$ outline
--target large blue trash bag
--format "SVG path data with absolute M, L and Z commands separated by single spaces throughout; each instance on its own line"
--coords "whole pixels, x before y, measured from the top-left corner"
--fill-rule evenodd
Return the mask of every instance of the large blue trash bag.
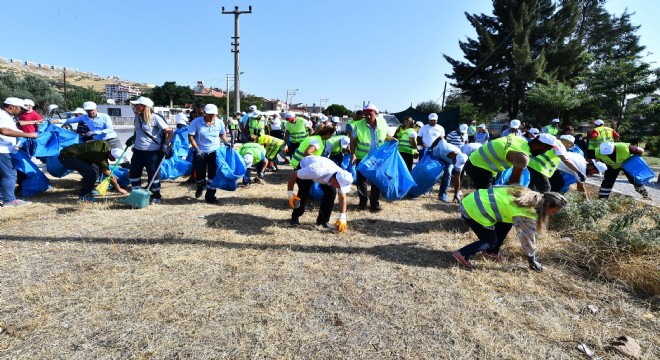
M 16 170 L 26 175 L 28 177 L 23 182 L 21 187 L 22 189 L 22 196 L 25 197 L 35 194 L 42 193 L 50 188 L 50 182 L 40 169 L 32 162 L 29 155 L 24 151 L 20 150 L 10 155 L 12 162 Z
M 415 182 L 410 174 L 405 163 L 398 150 L 398 145 L 397 141 L 393 140 L 381 145 L 377 150 L 370 153 L 363 159 L 362 159 L 356 169 L 373 184 L 379 188 L 383 197 L 387 200 L 397 200 L 403 198 L 415 184 Z
M 227 146 L 221 146 L 216 152 L 216 160 L 218 168 L 216 175 L 209 183 L 219 189 L 230 191 L 235 191 L 237 187 L 237 180 L 245 175 L 246 171 L 246 166 L 244 161 L 237 151 Z
M 416 197 L 428 192 L 439 179 L 444 168 L 445 168 L 445 164 L 438 159 L 429 152 L 426 153 L 412 170 L 411 175 L 416 184 L 408 192 L 408 196 Z
M 38 129 L 38 136 L 36 140 L 37 146 L 33 155 L 33 156 L 38 157 L 57 156 L 62 148 L 79 143 L 79 137 L 76 133 L 56 126 L 45 121 Z
M 48 173 L 57 178 L 61 178 L 67 175 L 73 171 L 64 167 L 59 160 L 57 156 L 47 156 L 46 161 L 47 169 Z
M 568 173 L 561 171 L 560 172 L 564 181 L 564 185 L 560 191 L 562 194 L 567 192 L 572 184 L 576 183 L 577 181 L 576 177 Z
M 310 188 L 310 192 L 309 196 L 315 201 L 320 203 L 322 200 L 324 193 L 322 189 L 320 184 L 316 182 L 314 182 L 312 187 Z
M 512 173 L 513 167 L 509 167 L 502 172 L 497 180 L 496 179 L 495 185 L 506 185 L 510 178 Z M 530 180 L 530 175 L 529 170 L 526 168 L 524 168 L 520 178 L 520 185 L 525 187 L 529 186 Z
M 129 185 L 130 185 L 129 173 L 129 169 L 118 166 L 115 170 L 114 169 L 113 175 L 117 180 L 119 186 L 123 188 L 128 186 Z M 102 180 L 105 179 L 105 175 L 101 173 L 100 180 L 100 181 L 104 181 Z
M 182 158 L 187 159 L 189 152 L 190 145 L 188 137 L 188 127 L 186 126 L 181 128 L 174 131 L 174 135 L 171 144 L 172 142 L 173 153 L 173 157 L 178 157 Z
M 160 171 L 160 175 L 161 179 L 168 179 L 173 180 L 179 178 L 177 177 L 188 175 L 192 172 L 193 164 L 175 155 L 168 159 L 163 160 Z
M 342 159 L 340 166 L 343 170 L 345 170 L 351 173 L 353 177 L 353 184 L 357 184 L 357 173 L 355 164 L 351 164 L 351 154 L 345 154 Z
M 630 158 L 623 162 L 622 167 L 626 172 L 634 178 L 636 184 L 646 184 L 651 183 L 655 176 L 655 174 L 641 157 L 633 154 Z

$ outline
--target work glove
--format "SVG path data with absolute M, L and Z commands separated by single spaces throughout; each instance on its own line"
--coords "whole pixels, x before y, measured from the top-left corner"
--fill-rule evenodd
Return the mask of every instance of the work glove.
M 532 270 L 539 272 L 543 272 L 543 268 L 540 262 L 537 261 L 535 255 L 531 255 L 533 256 L 528 256 L 529 268 Z
M 586 181 L 586 178 L 584 174 L 580 173 L 578 173 L 579 181 L 582 183 Z
M 200 151 L 196 151 L 195 154 L 196 158 L 199 160 L 204 160 L 204 153 Z
M 462 191 L 459 191 L 455 193 L 453 200 L 455 202 L 460 203 L 463 197 Z
M 289 204 L 292 209 L 296 209 L 300 207 L 300 200 L 301 200 L 297 195 L 293 194 L 293 191 L 288 191 Z
M 128 147 L 132 146 L 135 142 L 135 135 L 131 135 L 133 136 L 129 137 L 125 143 L 125 146 Z
M 161 151 L 166 159 L 167 159 L 171 158 L 173 149 L 172 148 L 170 144 L 164 144 L 162 145 L 161 146 Z
M 344 213 L 340 213 L 339 217 L 336 221 L 334 225 L 337 229 L 338 232 L 343 232 L 347 230 L 347 225 L 346 214 Z

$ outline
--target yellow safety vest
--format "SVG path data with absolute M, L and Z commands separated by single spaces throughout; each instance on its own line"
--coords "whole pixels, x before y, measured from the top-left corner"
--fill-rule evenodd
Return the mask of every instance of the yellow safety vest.
M 632 156 L 630 152 L 629 143 L 624 143 L 620 142 L 615 144 L 615 155 L 616 161 L 612 160 L 609 155 L 602 155 L 600 151 L 600 147 L 596 148 L 595 153 L 596 157 L 614 169 L 619 169 L 626 160 Z
M 310 135 L 306 126 L 306 121 L 301 118 L 296 118 L 295 122 L 291 123 L 287 121 L 285 125 L 286 130 L 289 132 L 289 141 L 292 143 L 300 143 Z
M 536 156 L 530 156 L 530 161 L 528 167 L 533 169 L 545 176 L 549 178 L 553 175 L 559 164 L 561 160 L 555 153 L 554 148 L 544 153 Z
M 588 148 L 590 150 L 594 150 L 600 147 L 600 144 L 604 142 L 613 142 L 614 140 L 613 134 L 614 130 L 612 128 L 604 126 L 600 126 L 594 129 L 599 135 L 595 138 L 589 139 L 589 143 Z
M 372 136 L 371 135 L 371 129 L 367 123 L 366 118 L 353 124 L 357 131 L 357 146 L 355 152 L 357 159 L 363 159 L 370 152 Z M 381 146 L 385 141 L 388 134 L 388 126 L 384 118 L 378 117 L 376 120 L 376 133 L 378 142 L 377 147 Z
M 544 128 L 546 129 L 547 133 L 556 136 L 558 134 L 559 130 L 560 129 L 553 127 L 555 126 L 550 125 L 546 125 Z
M 265 156 L 265 150 L 263 146 L 257 143 L 246 143 L 241 146 L 238 151 L 241 156 L 243 156 L 250 152 L 253 156 L 254 165 L 262 160 L 262 155 Z
M 511 187 L 507 186 L 497 186 L 486 189 L 477 190 L 465 197 L 462 201 L 462 206 L 471 219 L 484 226 L 491 226 L 497 223 L 513 223 L 513 217 L 519 216 L 534 219 L 539 219 L 535 209 L 516 205 L 513 200 L 513 196 L 509 192 Z
M 325 147 L 325 143 L 323 139 L 322 139 L 320 135 L 314 135 L 309 137 L 302 141 L 300 145 L 296 150 L 290 161 L 290 165 L 295 169 L 298 165 L 301 160 L 305 157 L 305 152 L 309 146 L 310 140 L 317 140 L 319 143 L 312 155 L 317 156 L 321 156 L 323 152 Z
M 509 151 L 518 151 L 530 155 L 529 146 L 527 140 L 519 136 L 506 136 L 485 143 L 485 144 L 476 151 L 472 152 L 469 158 L 470 161 L 473 165 L 483 169 L 488 170 L 494 175 L 498 172 L 504 171 L 507 168 L 511 167 L 512 163 L 505 159 Z
M 341 145 L 341 139 L 348 136 L 344 135 L 336 135 L 327 140 L 325 146 L 326 148 L 331 146 L 330 155 L 335 155 L 341 153 L 342 150 Z
M 248 124 L 249 132 L 251 135 L 255 135 L 262 134 L 265 128 L 265 121 L 260 119 L 261 118 L 252 118 L 252 117 L 248 119 Z
M 273 160 L 284 144 L 284 140 L 268 135 L 263 135 L 258 138 L 258 143 L 265 147 L 266 151 L 266 156 L 269 160 Z
M 410 143 L 410 136 L 415 130 L 411 128 L 405 129 L 401 128 L 397 134 L 398 144 L 398 149 L 400 153 L 404 153 L 413 154 L 417 152 L 417 149 L 413 147 Z

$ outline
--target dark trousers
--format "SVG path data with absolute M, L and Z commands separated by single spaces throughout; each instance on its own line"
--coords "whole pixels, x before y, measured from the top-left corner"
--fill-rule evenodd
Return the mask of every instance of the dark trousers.
M 551 185 L 548 177 L 544 175 L 532 168 L 528 167 L 528 170 L 530 174 L 530 181 L 529 188 L 538 192 L 543 193 L 549 192 L 551 189 Z
M 553 175 L 549 178 L 551 190 L 553 192 L 560 192 L 563 188 L 565 184 L 562 171 L 556 170 Z
M 323 196 L 320 207 L 319 213 L 317 217 L 316 224 L 324 224 L 330 221 L 330 219 L 336 196 L 336 188 L 329 185 L 325 185 L 321 184 L 320 186 L 323 191 Z M 298 196 L 300 199 L 300 206 L 296 209 L 293 210 L 292 218 L 297 219 L 304 214 L 305 210 L 306 202 L 309 197 L 310 192 L 313 185 L 313 180 L 306 180 L 298 178 L 296 182 L 298 185 Z
M 213 179 L 217 172 L 216 151 L 208 153 L 203 153 L 203 157 L 201 158 L 196 155 L 193 162 L 196 174 L 196 180 L 197 188 L 206 188 L 205 200 L 210 201 L 214 199 L 216 194 L 216 188 L 209 184 L 209 179 Z
M 282 139 L 284 138 L 283 130 L 271 130 L 271 131 L 270 135 L 277 138 Z
M 618 176 L 621 170 L 623 171 L 629 183 L 634 185 L 636 189 L 641 188 L 644 184 L 637 184 L 632 176 L 628 172 L 621 168 L 617 169 L 612 168 L 611 166 L 607 165 L 607 170 L 605 171 L 603 180 L 600 187 L 599 194 L 599 198 L 608 198 L 610 194 Z
M 400 152 L 400 154 L 404 161 L 409 171 L 411 171 L 413 166 L 414 158 L 413 154 L 408 153 Z
M 494 178 L 491 172 L 489 171 L 473 165 L 469 159 L 465 164 L 464 169 L 465 173 L 468 175 L 475 189 L 486 189 L 492 186 Z
M 365 176 L 359 171 L 357 171 L 357 189 L 359 200 L 359 206 L 363 207 L 367 205 L 368 186 L 368 182 Z M 371 208 L 379 207 L 379 201 L 381 190 L 376 186 L 371 183 L 371 190 L 369 194 L 369 200 Z M 356 169 L 359 164 L 360 160 L 356 160 Z
M 290 159 L 293 155 L 294 155 L 296 150 L 297 150 L 300 145 L 300 143 L 298 143 L 290 142 L 290 143 L 288 146 L 288 154 Z
M 478 240 L 458 250 L 463 257 L 467 259 L 480 251 L 484 251 L 495 254 L 498 254 L 505 239 L 514 224 L 507 223 L 496 223 L 493 230 L 485 228 L 485 227 L 474 220 L 463 217 L 463 218 L 477 236 Z
M 161 199 L 160 188 L 161 188 L 160 179 L 160 171 L 156 172 L 155 170 L 163 156 L 163 154 L 160 150 L 146 151 L 133 149 L 133 154 L 131 160 L 131 165 L 129 171 L 129 181 L 130 179 L 132 189 L 139 189 L 141 186 L 141 178 L 143 170 L 146 168 L 147 172 L 147 181 L 151 181 L 152 177 L 154 180 L 151 186 L 148 190 L 152 192 L 152 198 Z
M 74 158 L 59 158 L 60 161 L 65 168 L 76 171 L 82 176 L 81 186 L 79 195 L 82 196 L 90 194 L 93 190 L 96 182 L 100 175 L 100 168 L 95 164 L 91 164 L 85 161 Z

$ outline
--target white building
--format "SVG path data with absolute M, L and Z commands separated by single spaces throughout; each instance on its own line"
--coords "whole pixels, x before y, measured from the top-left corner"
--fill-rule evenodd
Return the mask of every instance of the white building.
M 120 84 L 105 84 L 105 99 L 113 99 L 117 103 L 126 103 L 130 98 L 136 97 L 140 95 L 140 91 L 138 87 Z

